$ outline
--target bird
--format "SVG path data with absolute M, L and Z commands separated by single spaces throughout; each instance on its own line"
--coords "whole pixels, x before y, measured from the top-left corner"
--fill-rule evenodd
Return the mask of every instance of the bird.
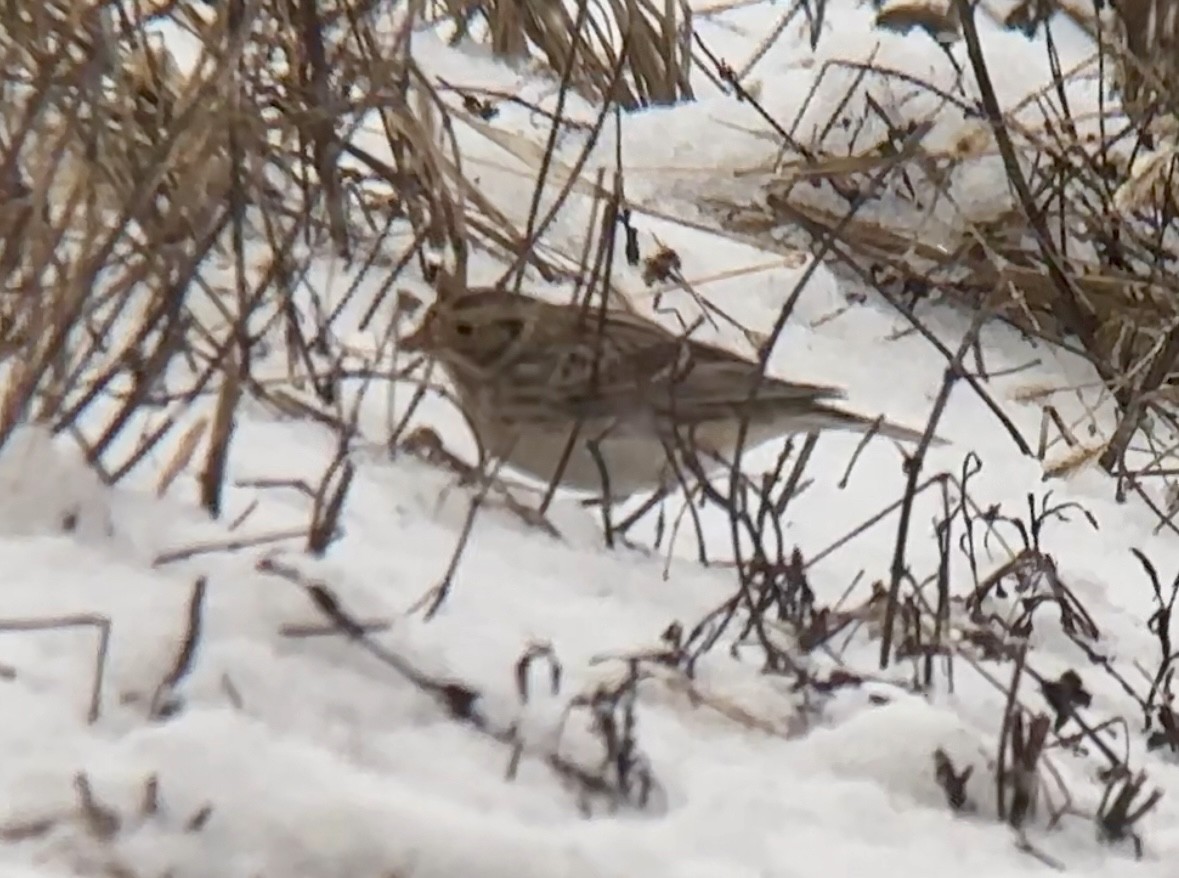
M 834 407 L 828 402 L 845 396 L 837 387 L 762 377 L 758 364 L 721 348 L 685 337 L 630 311 L 555 303 L 498 288 L 464 288 L 431 304 L 415 330 L 401 341 L 402 350 L 419 353 L 439 364 L 453 386 L 458 403 L 484 453 L 547 484 L 619 500 L 647 491 L 664 489 L 677 477 L 677 467 L 699 463 L 703 474 L 728 465 L 737 447 L 742 418 L 749 419 L 744 446 L 750 448 L 780 436 L 829 430 L 872 432 L 904 442 L 920 442 L 922 432 Z

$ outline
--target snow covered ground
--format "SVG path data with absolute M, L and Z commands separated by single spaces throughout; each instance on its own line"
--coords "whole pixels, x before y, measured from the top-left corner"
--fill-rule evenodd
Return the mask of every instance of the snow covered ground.
M 88 471 L 71 443 L 25 429 L 0 458 L 0 704 L 0 853 L 5 875 L 272 876 L 777 878 L 1039 874 L 1050 868 L 995 818 L 994 759 L 1012 663 L 956 661 L 952 691 L 941 669 L 929 694 L 913 694 L 914 662 L 876 671 L 879 641 L 868 624 L 832 656 L 798 657 L 826 681 L 838 666 L 864 680 L 824 695 L 796 687 L 794 674 L 765 675 L 757 650 L 730 648 L 734 633 L 700 660 L 694 680 L 654 664 L 627 708 L 627 658 L 667 647 L 661 636 L 675 622 L 689 630 L 737 589 L 731 568 L 699 565 L 686 528 L 670 560 L 640 547 L 605 550 L 595 515 L 562 497 L 551 515 L 563 535 L 557 540 L 490 503 L 477 517 L 446 601 L 431 620 L 413 607 L 444 575 L 464 527 L 470 495 L 447 470 L 382 452 L 388 400 L 376 391 L 366 397 L 341 537 L 321 559 L 305 554 L 300 536 L 232 548 L 234 543 L 305 531 L 313 503 L 293 482 L 319 483 L 337 451 L 327 428 L 246 403 L 233 438 L 225 516 L 213 523 L 199 510 L 192 471 L 157 496 L 163 453 L 112 491 Z M 969 452 L 983 463 L 970 488 L 975 501 L 1023 517 L 1028 493 L 1084 504 L 1100 528 L 1077 513 L 1045 527 L 1042 545 L 1102 631 L 1091 646 L 1141 695 L 1158 663 L 1152 590 L 1130 548 L 1149 555 L 1166 584 L 1179 568 L 1179 545 L 1135 499 L 1116 505 L 1111 482 L 1094 469 L 1046 484 L 1042 462 L 1022 457 L 979 399 L 958 387 L 940 431 L 951 443 L 930 453 L 929 472 L 960 472 Z M 842 311 L 844 289 L 822 270 L 805 293 L 770 365 L 775 374 L 845 385 L 856 408 L 919 426 L 941 383 L 945 361 L 883 304 L 871 300 Z M 1048 680 L 1074 668 L 1093 700 L 1081 713 L 1092 726 L 1119 715 L 1102 739 L 1168 795 L 1142 820 L 1143 858 L 1136 861 L 1132 843 L 1103 844 L 1090 817 L 1069 815 L 1050 827 L 1046 805 L 1027 823 L 1027 841 L 1044 857 L 1082 875 L 1172 875 L 1179 850 L 1179 768 L 1147 746 L 1137 702 L 1075 645 L 1050 607 L 1037 614 L 1027 665 Z M 757 128 L 750 110 L 703 87 L 699 103 L 624 118 L 628 195 L 641 205 L 690 218 L 700 182 L 773 157 L 773 144 L 721 124 Z M 842 489 L 839 483 L 856 438 L 822 438 L 807 473 L 816 483 L 788 508 L 785 537 L 811 559 L 902 495 L 901 457 L 887 441 L 871 444 Z M 689 279 L 769 265 L 702 287 L 747 325 L 767 330 L 800 269 L 775 255 L 641 214 L 635 217 L 647 252 L 657 238 L 680 251 Z M 1016 398 L 1029 388 L 1084 386 L 1093 376 L 1080 360 L 992 326 L 983 335 L 992 372 L 1039 362 L 988 385 L 1034 446 L 1042 413 Z M 854 607 L 887 575 L 897 526 L 893 514 L 808 568 L 817 603 Z M 847 4 L 828 11 L 839 39 L 824 39 L 819 52 L 865 56 L 880 39 L 883 56 L 924 74 L 949 75 L 943 55 L 924 37 L 874 34 L 869 10 Z M 552 83 L 505 69 L 471 46 L 452 49 L 424 33 L 417 50 L 427 72 L 552 100 Z M 770 110 L 790 114 L 813 70 L 794 34 L 769 51 L 755 72 Z M 741 60 L 769 31 L 782 10 L 764 2 L 701 20 L 699 30 L 719 54 Z M 482 189 L 515 212 L 527 166 L 469 130 L 460 134 Z M 1082 816 L 1101 800 L 1100 753 L 1051 744 L 1047 758 Z M 1001 93 L 1014 100 L 1045 70 L 1042 45 L 989 32 Z M 351 618 L 389 624 L 370 638 L 388 653 L 376 656 L 343 637 L 306 631 L 327 622 L 305 587 L 322 584 Z M 627 791 L 607 765 L 591 717 L 636 718 Z M 919 580 L 935 571 L 937 496 L 918 500 L 908 560 Z M 935 777 L 933 754 L 940 747 L 958 769 L 975 766 L 967 791 L 975 812 L 953 813 Z M 196 582 L 204 581 L 203 614 L 190 667 L 174 690 L 164 685 L 187 633 Z M 462 454 L 471 449 L 458 418 L 441 401 L 428 400 L 419 417 Z M 549 241 L 576 254 L 587 205 L 573 203 Z M 529 113 L 506 108 L 493 124 L 514 136 L 544 143 Z M 982 167 L 957 190 L 965 202 L 981 202 L 1005 185 Z M 953 345 L 970 318 L 947 307 L 929 311 L 931 325 Z M 726 519 L 706 511 L 707 541 L 717 557 L 729 551 Z M 562 671 L 554 688 L 544 655 L 524 667 L 526 699 L 518 681 L 521 656 L 546 644 Z M 329 300 L 347 289 L 347 271 L 325 263 L 318 284 Z M 973 585 L 964 557 L 954 554 L 950 588 L 963 596 Z M 994 543 L 980 557 L 985 575 L 1011 557 Z M 1079 391 L 1052 398 L 1067 416 L 1083 411 Z M 1020 693 L 1032 710 L 1051 712 L 1031 682 Z M 989 602 L 988 611 L 1010 615 L 1017 595 Z M 749 456 L 754 471 L 774 460 L 772 447 Z M 475 262 L 473 281 L 494 277 L 497 266 Z M 58 618 L 74 624 L 59 630 L 26 630 Z M 415 681 L 390 666 L 389 654 L 415 670 Z M 618 280 L 641 293 L 637 271 Z M 1045 780 L 1049 797 L 1060 804 L 1057 781 Z M 107 653 L 95 661 L 108 622 Z

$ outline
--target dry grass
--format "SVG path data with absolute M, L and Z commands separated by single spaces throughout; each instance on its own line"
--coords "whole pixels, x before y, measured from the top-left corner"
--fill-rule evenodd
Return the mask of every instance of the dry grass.
M 1117 5 L 1116 25 L 1112 37 L 1116 41 L 1115 62 L 1119 84 L 1127 114 L 1138 124 L 1149 126 L 1156 117 L 1179 115 L 1179 15 L 1175 14 L 1174 3 L 1169 0 L 1122 0 Z
M 554 75 L 602 104 L 589 144 L 572 168 L 554 162 L 552 141 L 563 122 L 559 104 L 525 230 L 514 228 L 465 176 L 445 100 L 412 60 L 412 40 L 424 3 L 383 10 L 369 0 L 169 2 L 151 10 L 128 2 L 0 4 L 0 453 L 18 426 L 33 420 L 75 438 L 106 483 L 117 483 L 155 449 L 164 449 L 160 493 L 191 465 L 206 509 L 218 514 L 238 409 L 247 398 L 324 424 L 338 434 L 337 453 L 315 487 L 303 486 L 313 505 L 309 528 L 190 546 L 158 556 L 160 566 L 209 552 L 241 551 L 302 535 L 312 556 L 330 549 L 354 473 L 348 454 L 359 407 L 342 403 L 345 353 L 333 336 L 343 303 L 329 307 L 306 281 L 314 260 L 332 251 L 382 279 L 363 307 L 366 325 L 385 326 L 376 356 L 390 354 L 399 313 L 413 305 L 394 286 L 411 262 L 429 279 L 438 267 L 426 252 L 449 249 L 461 284 L 470 249 L 492 251 L 520 284 L 525 269 L 557 274 L 533 246 L 574 184 L 609 111 L 689 98 L 690 28 L 682 5 L 613 0 L 597 11 L 536 0 L 448 0 L 445 9 L 463 35 L 480 15 L 500 56 L 540 55 Z M 603 742 L 604 759 L 591 771 L 556 748 L 543 762 L 587 802 L 644 808 L 658 784 L 635 734 L 639 683 L 653 677 L 740 725 L 777 735 L 802 733 L 692 683 L 696 663 L 719 644 L 762 656 L 764 673 L 789 678 L 813 700 L 871 678 L 846 667 L 819 677 L 812 659 L 861 626 L 880 641 L 881 663 L 912 667 L 912 693 L 952 690 L 955 662 L 992 679 L 994 666 L 1014 665 L 998 747 L 997 814 L 1021 833 L 1032 820 L 1036 784 L 1055 777 L 1053 747 L 1093 746 L 1114 801 L 1094 816 L 1106 841 L 1137 840 L 1135 825 L 1159 798 L 1090 724 L 1086 691 L 1039 675 L 1025 648 L 1040 606 L 1059 611 L 1065 633 L 1106 673 L 1115 666 L 1092 648 L 1100 631 L 1040 541 L 1043 525 L 1074 509 L 1029 497 L 1027 518 L 974 503 L 967 486 L 982 464 L 967 457 L 961 475 L 922 475 L 924 453 L 955 380 L 979 383 L 961 364 L 992 310 L 1032 332 L 1082 344 L 1122 404 L 1124 432 L 1111 443 L 1110 469 L 1125 469 L 1123 452 L 1145 409 L 1163 412 L 1179 353 L 1178 238 L 1167 162 L 1155 161 L 1151 181 L 1129 159 L 1144 149 L 1145 129 L 1111 112 L 1105 128 L 1076 118 L 1051 90 L 1030 103 L 1042 117 L 970 107 L 993 124 L 980 139 L 938 154 L 922 147 L 923 129 L 905 129 L 850 156 L 803 149 L 780 167 L 757 208 L 713 205 L 729 227 L 758 234 L 796 225 L 823 243 L 815 252 L 851 268 L 910 313 L 902 294 L 944 288 L 977 310 L 978 319 L 951 364 L 902 497 L 806 559 L 782 525 L 804 486 L 814 436 L 795 454 L 788 444 L 772 473 L 741 482 L 738 453 L 727 498 L 706 484 L 691 489 L 729 514 L 738 590 L 694 626 L 669 625 L 659 652 L 628 656 L 623 680 L 570 701 Z M 964 230 L 946 247 L 915 245 L 909 233 L 856 212 L 902 179 L 922 178 L 943 194 L 952 168 L 983 153 L 1003 155 L 1020 196 L 1009 214 Z M 446 717 L 512 750 L 512 771 L 524 753 L 514 727 L 502 727 L 483 711 L 481 690 L 458 679 L 433 678 L 371 636 L 380 628 L 351 615 L 325 583 L 271 557 L 257 568 L 302 590 L 327 624 L 435 700 Z M 890 574 L 860 607 L 818 606 L 806 578 L 817 563 L 900 511 Z M 620 174 L 594 182 L 595 211 L 576 276 L 578 295 L 608 294 L 624 205 Z M 924 576 L 907 558 L 913 497 L 927 490 L 941 493 L 937 565 Z M 1172 644 L 1159 633 L 1162 659 L 1141 709 L 1162 726 L 1161 745 L 1179 749 L 1170 697 Z M 178 709 L 171 690 L 194 661 L 205 585 L 199 580 L 174 666 L 153 699 L 152 713 Z M 9 621 L 0 631 L 83 625 L 101 630 L 92 713 L 97 718 L 107 632 L 104 618 Z M 939 749 L 936 774 L 953 808 L 964 808 L 979 786 Z M 484 478 L 444 580 L 422 600 L 435 612 L 447 596 L 472 522 L 492 490 Z M 148 26 L 166 19 L 189 32 L 199 50 L 191 59 L 172 58 Z M 289 368 L 280 383 L 259 379 L 255 365 L 262 341 L 279 344 Z M 818 183 L 847 200 L 846 212 L 822 208 L 801 194 L 801 182 Z M 80 814 L 100 836 L 108 813 L 79 779 Z M 550 663 L 554 682 L 561 674 L 555 655 L 533 648 L 516 665 L 523 703 L 529 665 Z M 1004 585 L 1021 596 L 1010 621 L 981 611 Z M 354 145 L 351 136 L 362 121 L 383 135 L 384 159 Z M 438 437 L 420 431 L 409 441 L 425 459 L 451 463 Z M 1034 679 L 1056 713 L 1057 726 L 1019 688 Z M 767 357 L 805 283 L 804 275 L 764 343 Z M 30 838 L 56 827 L 45 823 L 0 828 L 0 837 Z M 1140 556 L 1168 620 L 1179 584 L 1164 598 L 1156 571 Z M 1083 255 L 1058 245 L 1067 233 L 1093 242 Z M 1049 823 L 1070 815 L 1067 789 L 1060 789 Z M 539 209 L 546 176 L 561 186 L 561 197 Z M 1011 557 L 987 575 L 991 539 Z M 735 72 L 717 64 L 715 73 L 747 101 Z M 961 596 L 960 560 L 966 554 L 974 586 Z M 1022 549 L 1006 546 L 1005 526 L 1023 536 Z M 204 808 L 188 821 L 197 831 L 209 815 Z M 683 280 L 669 261 L 657 276 Z
M 596 102 L 615 102 L 625 109 L 678 102 L 693 97 L 690 75 L 692 61 L 691 42 L 691 11 L 685 0 L 604 0 L 596 5 L 584 0 L 569 5 L 551 0 L 443 0 L 444 14 L 455 23 L 455 40 L 469 36 L 474 20 L 485 22 L 488 40 L 496 57 L 517 61 L 539 55 L 550 72 L 569 82 L 576 91 Z
M 1117 28 L 1071 11 L 1095 35 L 1094 61 L 1080 70 L 1062 70 L 1049 40 L 1055 81 L 1017 106 L 998 106 L 971 15 L 959 16 L 972 65 L 963 78 L 980 83 L 981 101 L 960 88 L 949 92 L 873 65 L 832 64 L 819 75 L 855 73 L 852 88 L 817 142 L 804 147 L 783 137 L 783 162 L 766 178 L 759 203 L 712 200 L 711 209 L 725 229 L 751 236 L 771 248 L 782 230 L 802 229 L 812 241 L 832 241 L 833 261 L 896 303 L 911 302 L 937 290 L 972 308 L 992 312 L 1032 334 L 1078 350 L 1091 360 L 1122 414 L 1118 429 L 1105 445 L 1100 463 L 1109 471 L 1128 478 L 1158 465 L 1172 445 L 1160 439 L 1147 467 L 1127 466 L 1126 451 L 1148 412 L 1173 430 L 1179 357 L 1179 189 L 1174 185 L 1176 80 L 1172 54 L 1174 34 L 1144 31 L 1138 4 L 1129 3 L 1127 20 Z M 960 142 L 934 149 L 922 145 L 891 187 L 867 199 L 885 205 L 874 215 L 849 216 L 873 176 L 914 130 L 898 123 L 881 142 L 855 143 L 850 150 L 824 147 L 824 137 L 845 138 L 849 119 L 853 131 L 887 117 L 871 93 L 883 81 L 894 90 L 940 103 L 931 116 L 971 120 Z M 999 159 L 1005 167 L 1013 195 L 1003 213 L 954 223 L 930 221 L 936 206 L 953 203 L 952 175 L 968 164 Z M 1096 114 L 1078 114 L 1067 97 L 1071 83 L 1106 71 L 1126 100 L 1103 103 Z M 1028 6 L 1012 26 L 1051 32 L 1052 22 L 1031 17 Z M 892 220 L 895 214 L 910 217 L 903 227 Z
M 23 421 L 37 421 L 80 440 L 90 462 L 107 482 L 116 482 L 156 447 L 175 441 L 178 456 L 193 458 L 194 434 L 170 435 L 201 400 L 215 400 L 202 477 L 204 503 L 215 511 L 237 403 L 247 396 L 274 402 L 253 371 L 257 343 L 273 335 L 287 347 L 292 383 L 312 386 L 323 402 L 333 399 L 332 356 L 323 368 L 311 351 L 330 337 L 337 312 L 325 307 L 305 279 L 313 259 L 332 252 L 388 275 L 369 311 L 375 314 L 402 270 L 430 246 L 453 249 L 461 267 L 472 243 L 515 254 L 523 237 L 493 213 L 461 175 L 445 106 L 411 60 L 411 8 L 379 15 L 366 3 L 341 0 L 325 12 L 319 3 L 241 0 L 215 5 L 174 1 L 151 11 L 136 3 L 55 1 L 42 4 L 6 4 L 0 11 L 0 83 L 4 89 L 0 129 L 0 313 L 0 448 Z M 349 140 L 362 119 L 383 133 L 391 161 L 354 148 Z M 156 31 L 163 24 L 186 31 L 195 47 L 190 58 L 173 58 Z M 294 304 L 296 292 L 313 303 L 314 327 Z

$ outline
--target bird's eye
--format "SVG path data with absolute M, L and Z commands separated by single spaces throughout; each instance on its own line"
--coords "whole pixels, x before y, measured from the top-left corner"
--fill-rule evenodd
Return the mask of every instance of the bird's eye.
M 456 324 L 455 329 L 457 334 L 463 337 L 468 337 L 473 333 L 473 328 L 470 324 L 461 322 Z

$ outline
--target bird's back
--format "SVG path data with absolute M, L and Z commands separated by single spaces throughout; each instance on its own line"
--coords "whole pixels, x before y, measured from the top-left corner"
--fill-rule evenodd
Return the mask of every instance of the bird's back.
M 570 417 L 585 418 L 605 417 L 645 410 L 658 417 L 671 417 L 681 424 L 732 418 L 739 409 L 754 413 L 842 398 L 844 392 L 831 386 L 782 381 L 769 376 L 761 377 L 758 364 L 718 347 L 679 336 L 650 321 L 627 313 L 609 312 L 603 317 L 590 310 L 582 316 L 584 329 L 571 335 L 579 339 L 575 344 L 547 342 L 532 368 L 549 368 L 549 382 L 566 405 Z

